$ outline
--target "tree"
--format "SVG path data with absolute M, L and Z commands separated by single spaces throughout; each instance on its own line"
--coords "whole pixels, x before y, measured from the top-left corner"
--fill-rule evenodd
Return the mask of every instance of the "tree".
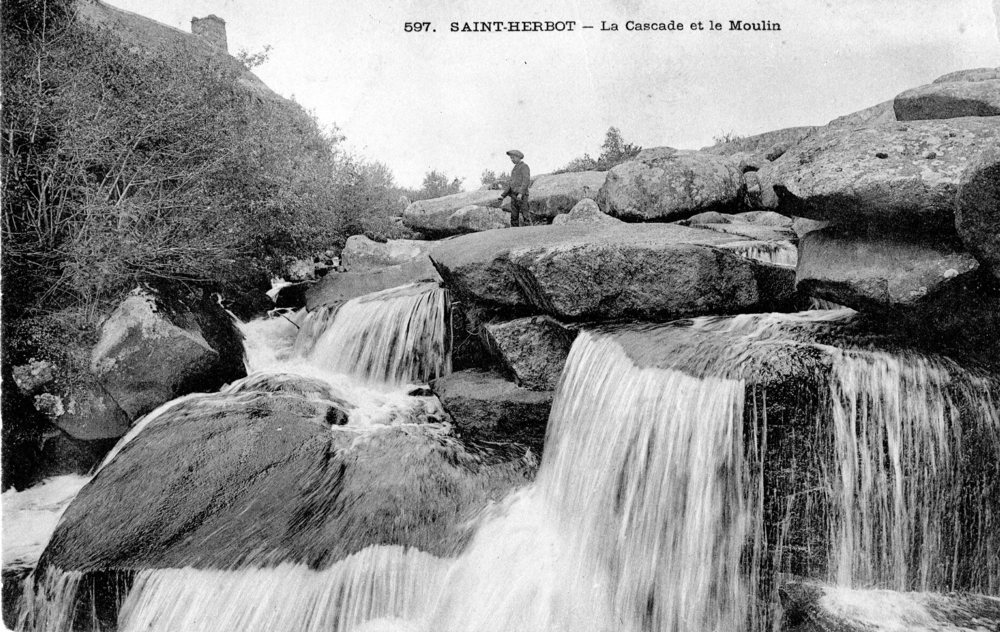
M 604 142 L 601 147 L 602 151 L 596 160 L 587 154 L 574 159 L 562 168 L 555 173 L 587 171 L 591 170 L 606 171 L 621 163 L 631 160 L 637 156 L 642 147 L 625 142 L 619 129 L 613 126 L 607 130 Z
M 484 170 L 481 176 L 481 183 L 482 187 L 492 190 L 501 190 L 506 188 L 511 178 L 507 172 L 501 172 L 498 176 L 493 170 Z
M 436 170 L 433 170 L 426 173 L 420 189 L 415 191 L 409 191 L 407 196 L 413 201 L 436 198 L 461 192 L 462 190 L 462 179 L 456 178 L 450 180 L 445 174 Z
M 612 126 L 607 130 L 605 140 L 601 147 L 602 151 L 597 161 L 597 169 L 602 171 L 610 169 L 615 166 L 632 159 L 640 153 L 642 147 L 625 142 L 619 129 Z

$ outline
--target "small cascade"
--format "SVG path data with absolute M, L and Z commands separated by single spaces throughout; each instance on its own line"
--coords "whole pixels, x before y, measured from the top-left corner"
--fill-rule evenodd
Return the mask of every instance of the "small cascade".
M 425 553 L 394 546 L 379 546 L 366 549 L 344 559 L 329 568 L 319 571 L 298 565 L 284 564 L 275 567 L 235 571 L 185 568 L 141 571 L 119 614 L 119 632 L 183 631 L 188 632 L 215 632 L 219 630 L 238 630 L 242 632 L 294 631 L 299 632 L 327 632 L 333 630 L 356 630 L 371 620 L 417 620 L 423 617 L 433 595 L 437 593 L 447 565 L 446 561 Z
M 448 294 L 436 284 L 424 283 L 393 288 L 354 299 L 337 308 L 323 308 L 303 317 L 291 354 L 305 359 L 314 366 L 332 372 L 349 374 L 374 383 L 403 384 L 410 382 L 425 382 L 450 372 L 450 326 Z
M 722 248 L 733 251 L 741 256 L 763 262 L 777 265 L 793 267 L 797 266 L 798 252 L 797 248 L 793 243 L 786 241 L 751 241 L 733 244 L 721 245 Z
M 993 514 L 995 507 L 964 503 L 963 498 L 997 499 L 996 483 L 985 483 L 975 474 L 981 458 L 994 465 L 1000 457 L 1000 412 L 989 382 L 966 374 L 958 367 L 926 357 L 845 351 L 837 354 L 830 386 L 830 416 L 833 434 L 829 460 L 823 475 L 831 496 L 829 579 L 840 586 L 945 591 L 960 589 L 996 592 L 1000 573 L 1000 517 Z M 973 455 L 964 443 L 981 441 L 986 453 Z

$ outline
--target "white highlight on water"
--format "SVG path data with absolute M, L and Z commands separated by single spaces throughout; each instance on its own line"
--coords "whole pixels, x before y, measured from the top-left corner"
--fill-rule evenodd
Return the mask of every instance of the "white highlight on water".
M 3 566 L 7 568 L 18 566 L 34 567 L 65 509 L 77 494 L 90 480 L 90 476 L 71 474 L 47 479 L 38 485 L 21 491 L 10 489 L 2 493 L 3 522 L 2 526 Z
M 771 264 L 792 267 L 797 266 L 798 254 L 797 247 L 789 241 L 751 241 L 749 242 L 740 242 L 733 244 L 725 244 L 720 247 L 734 252 L 744 257 Z

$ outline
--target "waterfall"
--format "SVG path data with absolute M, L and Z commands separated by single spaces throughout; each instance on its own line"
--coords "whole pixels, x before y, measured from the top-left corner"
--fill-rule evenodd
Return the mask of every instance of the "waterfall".
M 450 373 L 450 321 L 447 292 L 435 284 L 425 283 L 393 288 L 354 299 L 336 308 L 323 308 L 305 317 L 293 347 L 293 353 L 317 367 L 333 372 L 350 374 L 375 383 L 402 384 L 409 382 L 424 382 Z
M 793 243 L 786 241 L 752 241 L 721 245 L 721 248 L 733 251 L 741 256 L 763 262 L 777 265 L 793 267 L 797 265 L 798 255 L 797 247 Z
M 995 386 L 943 361 L 918 356 L 846 351 L 837 353 L 830 388 L 830 416 L 833 426 L 831 460 L 824 469 L 824 480 L 831 493 L 830 542 L 830 580 L 847 587 L 879 587 L 897 590 L 953 590 L 962 588 L 994 593 L 1000 586 L 1000 515 L 994 515 L 995 506 L 963 506 L 962 496 L 970 494 L 996 500 L 996 483 L 992 489 L 975 475 L 976 459 L 970 459 L 968 441 L 982 441 L 987 462 L 1000 460 L 1000 411 L 994 398 Z M 962 560 L 979 567 L 972 577 L 959 582 Z M 976 531 L 962 533 L 969 526 Z
M 543 461 L 534 481 L 486 508 L 467 525 L 473 537 L 450 557 L 377 543 L 319 570 L 277 561 L 263 568 L 167 568 L 136 571 L 118 614 L 119 630 L 298 630 L 427 632 L 644 631 L 682 632 L 763 630 L 771 626 L 774 573 L 782 572 L 782 535 L 795 520 L 823 540 L 826 580 L 853 587 L 1000 592 L 1000 484 L 996 473 L 1000 450 L 1000 386 L 944 360 L 912 354 L 838 348 L 828 343 L 852 322 L 851 310 L 699 318 L 654 326 L 601 327 L 582 331 L 571 349 L 550 413 Z M 448 372 L 447 296 L 435 287 L 410 286 L 354 300 L 335 310 L 321 310 L 247 328 L 248 366 L 271 366 L 213 395 L 188 396 L 151 413 L 152 418 L 188 407 L 294 391 L 345 411 L 357 432 L 398 418 L 402 384 Z M 791 464 L 769 462 L 781 420 L 766 418 L 768 388 L 776 398 L 786 376 L 760 370 L 790 350 L 819 360 L 801 376 L 815 400 L 802 425 L 806 448 Z M 36 624 L 21 629 L 68 630 L 67 610 L 81 578 L 52 567 L 38 585 Z M 808 489 L 775 487 L 778 468 L 815 472 L 815 486 Z M 784 525 L 766 524 L 771 504 L 789 507 Z M 311 366 L 310 380 L 293 374 Z M 805 511 L 792 498 L 809 498 Z M 273 344 L 259 345 L 262 332 Z

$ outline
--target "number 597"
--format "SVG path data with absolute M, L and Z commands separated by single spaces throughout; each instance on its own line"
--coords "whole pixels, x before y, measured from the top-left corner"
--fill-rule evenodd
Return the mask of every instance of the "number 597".
M 404 25 L 404 32 L 423 32 L 430 31 L 431 22 L 405 22 Z

